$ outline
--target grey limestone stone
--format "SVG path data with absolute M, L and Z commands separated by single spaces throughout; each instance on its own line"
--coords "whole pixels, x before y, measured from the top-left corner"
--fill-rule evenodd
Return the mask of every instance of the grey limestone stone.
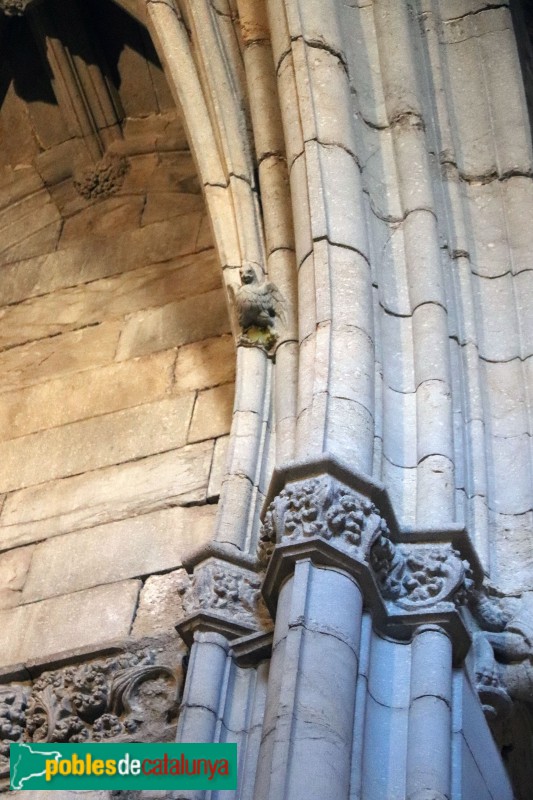
M 107 642 L 126 637 L 129 633 L 140 588 L 140 581 L 131 580 L 98 587 L 0 612 L 1 662 L 4 666 L 20 663 L 30 659 L 43 660 L 64 651 L 93 646 L 97 649 Z

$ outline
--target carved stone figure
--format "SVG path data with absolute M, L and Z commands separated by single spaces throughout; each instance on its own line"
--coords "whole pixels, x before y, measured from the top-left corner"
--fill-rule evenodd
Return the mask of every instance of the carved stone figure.
M 250 345 L 259 345 L 268 350 L 274 345 L 278 337 L 275 331 L 276 321 L 284 319 L 284 303 L 283 298 L 277 287 L 273 283 L 262 280 L 260 283 L 253 265 L 246 264 L 240 269 L 241 286 L 236 289 L 234 296 L 239 322 L 243 330 L 242 343 Z
M 533 703 L 533 627 L 526 611 L 522 609 L 513 614 L 506 610 L 498 599 L 490 596 L 488 589 L 484 587 L 480 592 L 471 593 L 470 609 L 476 622 L 481 628 L 475 635 L 475 663 L 477 688 L 480 694 L 485 691 L 488 685 L 501 687 L 510 699 Z M 503 709 L 495 706 L 488 716 L 494 716 L 503 710 L 508 712 L 508 704 Z

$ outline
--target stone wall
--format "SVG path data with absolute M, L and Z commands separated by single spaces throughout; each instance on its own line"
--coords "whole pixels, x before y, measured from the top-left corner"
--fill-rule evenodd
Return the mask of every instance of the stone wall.
M 69 178 L 51 192 L 33 165 L 4 170 L 2 200 L 3 244 L 0 293 L 0 435 L 3 458 L 0 467 L 0 648 L 2 665 L 47 658 L 73 648 L 97 649 L 110 640 L 172 632 L 176 619 L 176 583 L 183 558 L 203 546 L 211 537 L 232 410 L 235 355 L 221 280 L 192 160 L 177 116 L 169 114 L 126 122 L 123 150 L 128 150 L 128 168 L 121 185 L 111 198 L 81 198 Z M 140 152 L 139 140 L 154 142 L 165 133 L 165 151 Z M 56 220 L 53 237 L 47 215 L 50 207 Z

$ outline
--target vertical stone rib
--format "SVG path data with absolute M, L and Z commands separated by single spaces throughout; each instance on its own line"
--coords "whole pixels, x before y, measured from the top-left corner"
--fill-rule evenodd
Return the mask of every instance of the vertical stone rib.
M 393 0 L 374 0 L 374 13 L 383 78 L 386 109 L 392 132 L 404 225 L 405 251 L 410 302 L 413 320 L 414 364 L 417 414 L 417 501 L 416 520 L 418 526 L 446 524 L 455 518 L 453 433 L 451 395 L 451 373 L 448 337 L 447 311 L 442 278 L 436 214 L 421 101 L 421 90 L 416 75 L 415 52 L 408 6 Z
M 435 0 L 420 0 L 421 24 L 426 46 L 426 64 L 431 77 L 436 129 L 436 143 L 443 168 L 442 184 L 447 213 L 444 221 L 447 235 L 448 255 L 451 259 L 451 290 L 454 306 L 456 331 L 449 331 L 457 336 L 457 354 L 456 395 L 454 401 L 460 411 L 463 447 L 456 440 L 456 457 L 463 460 L 463 484 L 466 496 L 466 524 L 484 566 L 489 567 L 489 544 L 487 507 L 487 462 L 483 431 L 480 440 L 472 423 L 484 426 L 484 415 L 482 399 L 482 379 L 478 354 L 478 336 L 476 326 L 476 310 L 468 253 L 472 245 L 467 232 L 465 198 L 456 170 L 451 166 L 457 162 L 453 138 L 444 72 L 445 67 L 439 42 L 438 23 L 435 13 Z
M 368 474 L 372 472 L 374 355 L 371 304 L 371 285 L 361 180 L 356 154 L 348 77 L 340 37 L 339 8 L 332 0 L 313 4 L 313 15 L 300 0 L 270 0 L 268 6 L 289 169 L 295 229 L 297 265 L 306 277 L 299 278 L 299 285 L 307 290 L 299 295 L 299 325 L 300 357 L 298 390 L 297 457 L 313 457 L 328 451 L 352 462 L 355 468 Z M 314 296 L 309 288 L 314 283 Z
M 420 800 L 429 796 L 434 800 L 451 800 L 451 744 L 452 644 L 445 632 L 434 626 L 425 626 L 417 631 L 412 645 L 411 690 L 407 752 L 406 800 Z
M 254 189 L 253 164 L 239 79 L 242 66 L 232 44 L 229 53 L 217 28 L 219 18 L 211 4 L 200 0 L 194 2 L 188 10 L 195 32 L 193 38 L 194 56 L 185 25 L 173 0 L 147 1 L 147 7 L 154 40 L 176 101 L 182 109 L 193 154 L 203 186 L 216 244 L 227 288 L 236 284 L 236 269 L 246 260 L 264 269 L 265 251 L 258 199 Z M 222 500 L 219 504 L 215 537 L 220 541 L 231 543 L 239 549 L 253 547 L 253 533 L 257 523 L 257 508 L 261 501 L 258 491 L 258 473 L 263 469 L 263 455 L 268 444 L 270 404 L 269 396 L 255 391 L 252 403 L 238 409 L 238 398 L 246 395 L 246 387 L 251 383 L 269 393 L 271 365 L 263 354 L 239 348 L 236 382 L 236 411 L 232 425 Z M 244 451 L 248 445 L 255 458 L 246 458 Z M 233 329 L 237 333 L 235 321 L 232 314 Z
M 296 398 L 298 375 L 297 318 L 297 280 L 294 237 L 290 201 L 289 182 L 273 58 L 264 0 L 238 0 L 239 17 L 244 46 L 244 59 L 257 162 L 265 231 L 265 238 L 269 279 L 280 289 L 285 301 L 284 316 L 280 338 L 276 346 L 274 387 L 276 440 L 276 465 L 281 466 L 295 457 Z

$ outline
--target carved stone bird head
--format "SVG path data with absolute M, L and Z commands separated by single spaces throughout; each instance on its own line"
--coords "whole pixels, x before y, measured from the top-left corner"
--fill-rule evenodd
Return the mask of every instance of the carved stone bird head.
M 240 276 L 242 285 L 249 285 L 254 283 L 258 283 L 257 275 L 253 267 L 249 264 L 245 264 L 240 270 Z

